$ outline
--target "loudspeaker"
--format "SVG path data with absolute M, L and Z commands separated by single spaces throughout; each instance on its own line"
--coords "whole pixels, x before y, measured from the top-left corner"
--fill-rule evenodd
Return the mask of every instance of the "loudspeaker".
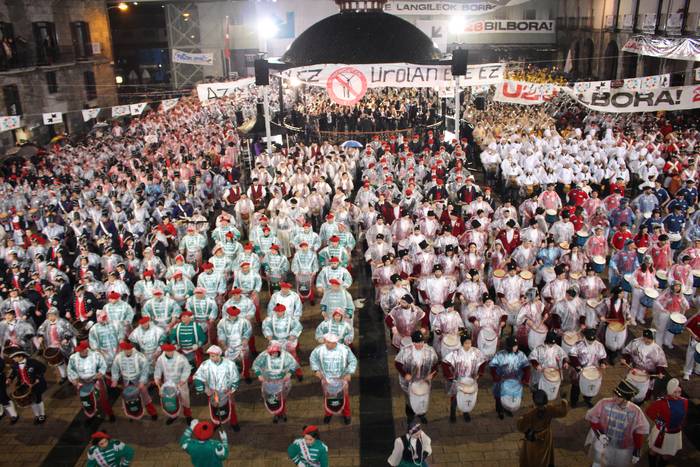
M 453 76 L 462 76 L 466 75 L 467 66 L 468 58 L 468 51 L 463 49 L 455 49 L 452 53 L 452 58 L 451 71 Z
M 476 110 L 480 110 L 481 111 L 485 110 L 486 106 L 485 98 L 482 96 L 478 96 L 474 98 L 474 106 Z
M 258 86 L 269 85 L 269 64 L 267 60 L 261 59 L 257 59 L 254 61 L 255 77 L 255 85 Z

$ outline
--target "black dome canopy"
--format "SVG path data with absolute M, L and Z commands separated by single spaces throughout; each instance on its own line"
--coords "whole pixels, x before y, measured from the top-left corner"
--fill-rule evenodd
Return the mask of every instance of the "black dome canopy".
M 417 63 L 428 63 L 439 59 L 441 54 L 430 38 L 412 24 L 396 16 L 375 9 L 367 11 L 344 10 L 337 14 L 321 20 L 302 33 L 289 47 L 281 58 L 282 62 L 292 66 L 300 66 L 329 63 L 359 64 L 368 63 L 392 63 L 396 62 Z

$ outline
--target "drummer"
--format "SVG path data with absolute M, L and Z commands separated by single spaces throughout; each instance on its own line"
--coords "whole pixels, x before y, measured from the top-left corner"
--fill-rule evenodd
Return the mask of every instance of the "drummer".
M 398 304 L 389 312 L 385 318 L 385 322 L 387 326 L 391 331 L 392 339 L 392 346 L 398 350 L 401 348 L 401 342 L 405 337 L 410 337 L 419 324 L 427 324 L 426 313 L 419 307 L 413 303 L 413 298 L 410 294 L 406 294 L 400 299 Z
M 563 371 L 569 368 L 568 355 L 557 343 L 558 337 L 555 331 L 548 331 L 545 339 L 545 343 L 532 350 L 528 357 L 531 366 L 534 370 L 530 383 L 533 390 L 538 388 L 542 389 L 539 384 L 541 379 L 544 378 L 544 371 L 548 369 L 556 369 L 560 375 L 560 382 L 563 377 Z
M 587 328 L 582 331 L 584 339 L 577 342 L 569 352 L 569 358 L 570 364 L 573 370 L 571 373 L 571 390 L 570 397 L 571 407 L 577 407 L 580 394 L 580 381 L 581 371 L 588 367 L 594 367 L 603 370 L 607 367 L 607 353 L 603 344 L 596 339 L 596 329 L 592 328 Z M 589 408 L 593 407 L 592 401 L 591 397 L 583 396 L 584 401 Z
M 597 310 L 601 318 L 601 322 L 605 324 L 601 329 L 602 336 L 606 334 L 607 328 L 610 324 L 615 322 L 626 326 L 631 320 L 629 312 L 629 304 L 625 294 L 620 286 L 616 286 L 610 290 L 610 296 L 600 304 Z M 608 348 L 608 355 L 610 363 L 613 365 L 619 351 Z
M 545 315 L 544 310 L 545 307 L 541 300 L 539 300 L 537 288 L 531 287 L 525 293 L 524 302 L 521 307 L 516 318 L 517 332 L 519 343 L 525 351 L 529 352 L 534 349 L 526 349 L 526 345 L 529 333 L 532 329 L 539 330 L 544 326 Z
M 148 384 L 150 377 L 150 365 L 144 354 L 134 349 L 134 345 L 128 341 L 123 341 L 119 343 L 119 352 L 114 359 L 111 368 L 112 387 L 117 388 L 120 379 L 122 379 L 124 388 L 130 385 L 135 385 L 138 387 L 140 396 L 152 420 L 157 420 L 157 413 L 150 396 L 148 393 Z
M 593 444 L 591 452 L 594 467 L 607 466 L 628 466 L 639 461 L 644 438 L 649 432 L 649 424 L 641 408 L 629 402 L 638 393 L 636 388 L 623 379 L 613 391 L 613 397 L 602 399 L 591 409 L 586 414 L 585 419 L 590 423 L 591 429 L 586 439 L 585 445 Z
M 686 353 L 685 362 L 683 370 L 683 379 L 687 381 L 694 372 L 694 370 L 700 358 L 700 350 L 697 348 L 700 343 L 700 312 L 698 312 L 689 319 L 686 324 L 686 328 L 689 332 L 690 336 Z
M 672 281 L 667 289 L 663 290 L 654 303 L 653 312 L 654 316 L 653 320 L 656 330 L 655 342 L 660 346 L 666 346 L 669 350 L 674 348 L 672 342 L 675 335 L 668 330 L 669 320 L 673 313 L 679 313 L 683 316 L 691 308 L 682 291 L 682 283 L 678 281 Z
M 507 379 L 514 379 L 521 384 L 528 384 L 530 377 L 531 368 L 526 356 L 519 350 L 515 336 L 509 336 L 506 340 L 504 349 L 500 350 L 489 363 L 490 369 L 494 383 L 493 389 L 493 393 L 495 400 L 496 411 L 499 418 L 503 419 L 505 413 L 510 417 L 514 416 L 511 411 L 504 409 L 502 402 L 501 403 L 503 381 Z
M 9 345 L 19 347 L 29 353 L 32 351 L 32 342 L 31 338 L 35 333 L 34 327 L 29 321 L 22 319 L 17 319 L 15 312 L 11 307 L 4 312 L 5 320 L 0 322 L 0 346 Z
M 116 421 L 107 394 L 107 390 L 103 378 L 107 374 L 108 368 L 106 361 L 100 352 L 91 349 L 87 341 L 81 341 L 75 348 L 75 352 L 70 356 L 67 367 L 67 376 L 70 382 L 79 389 L 82 384 L 87 383 L 94 383 L 99 395 L 99 402 L 104 414 L 109 417 L 110 422 Z
M 481 351 L 476 347 L 472 345 L 472 333 L 468 330 L 464 330 L 460 335 L 461 347 L 445 356 L 442 360 L 443 375 L 448 385 L 448 394 L 450 397 L 450 414 L 449 419 L 452 424 L 456 421 L 457 395 L 458 387 L 459 383 L 470 377 L 475 384 L 484 371 L 486 360 Z M 463 418 L 466 423 L 472 420 L 469 412 L 463 412 Z
M 642 337 L 637 338 L 628 343 L 626 347 L 622 350 L 622 357 L 625 363 L 632 371 L 639 370 L 647 373 L 651 379 L 648 392 L 645 398 L 652 394 L 654 384 L 654 378 L 663 378 L 667 371 L 668 364 L 666 356 L 662 348 L 654 342 L 653 329 L 645 329 L 642 334 Z
M 47 348 L 55 348 L 59 349 L 62 355 L 60 362 L 56 367 L 60 376 L 59 384 L 64 384 L 67 380 L 67 361 L 76 343 L 76 338 L 77 332 L 69 322 L 63 318 L 59 317 L 59 313 L 57 308 L 53 307 L 48 309 L 46 316 L 47 319 L 42 324 L 37 331 L 38 337 L 38 345 L 40 348 L 42 344 Z
M 240 381 L 239 373 L 235 363 L 233 361 L 223 358 L 221 348 L 216 345 L 212 345 L 207 350 L 209 358 L 202 363 L 196 371 L 193 378 L 194 386 L 198 393 L 206 392 L 207 396 L 211 397 L 214 391 L 222 393 L 228 396 L 230 404 L 230 424 L 234 432 L 240 431 L 234 397 L 234 393 L 238 388 Z
M 278 343 L 274 342 L 269 344 L 266 350 L 258 355 L 252 365 L 253 372 L 261 383 L 267 380 L 283 380 L 284 386 L 284 396 L 282 400 L 282 406 L 278 414 L 274 416 L 273 423 L 278 423 L 279 420 L 287 422 L 287 414 L 286 399 L 291 388 L 290 377 L 296 373 L 299 367 L 293 356 L 285 350 L 284 351 Z
M 405 412 L 409 423 L 417 415 L 422 423 L 428 423 L 425 414 L 416 414 L 412 408 L 409 399 L 410 386 L 412 382 L 426 381 L 429 385 L 436 374 L 439 361 L 437 354 L 431 346 L 424 342 L 423 332 L 416 330 L 411 335 L 412 344 L 403 347 L 397 355 L 394 363 L 399 375 L 399 381 L 401 388 L 406 394 Z
M 46 419 L 44 404 L 42 400 L 42 395 L 46 391 L 47 387 L 44 375 L 46 370 L 45 365 L 37 360 L 30 357 L 28 353 L 20 349 L 16 349 L 7 356 L 12 359 L 11 370 L 7 379 L 10 381 L 15 380 L 15 392 L 20 388 L 26 387 L 30 389 L 31 397 L 31 408 L 34 415 L 34 425 L 39 425 L 44 423 Z
M 632 275 L 630 279 L 630 283 L 632 287 L 631 306 L 631 312 L 632 324 L 640 323 L 644 323 L 646 320 L 645 314 L 646 308 L 641 304 L 641 300 L 644 295 L 644 289 L 652 289 L 656 290 L 658 287 L 658 282 L 656 279 L 652 258 L 647 255 L 644 260 L 637 270 Z
M 16 424 L 19 419 L 14 402 L 7 394 L 7 378 L 4 377 L 5 373 L 5 361 L 10 359 L 9 358 L 0 353 L 0 372 L 2 372 L 2 378 L 0 378 L 0 403 L 2 406 L 2 411 L 0 415 L 0 419 L 4 417 L 6 413 L 10 415 L 10 425 Z M 3 350 L 6 355 L 19 348 L 13 348 L 7 347 Z
M 155 362 L 154 371 L 154 381 L 160 390 L 166 385 L 174 386 L 177 390 L 179 399 L 182 405 L 183 411 L 187 424 L 192 423 L 192 413 L 190 405 L 190 395 L 188 383 L 192 370 L 192 368 L 185 356 L 176 351 L 176 347 L 172 344 L 165 343 L 160 346 L 162 352 Z M 177 418 L 170 416 L 166 421 L 166 425 L 172 424 Z

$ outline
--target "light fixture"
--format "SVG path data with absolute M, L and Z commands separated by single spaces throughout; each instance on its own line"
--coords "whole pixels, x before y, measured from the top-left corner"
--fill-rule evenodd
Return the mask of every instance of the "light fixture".
M 188 18 L 192 15 L 188 12 L 184 12 L 182 15 L 183 17 Z
M 195 35 L 190 35 L 191 40 L 192 39 L 195 39 Z
M 123 82 L 123 77 L 119 75 L 118 74 L 115 78 L 116 84 L 122 84 Z
M 131 3 L 135 6 L 139 5 L 138 4 L 138 2 L 137 3 L 136 1 Z
M 118 4 L 117 7 L 120 11 L 127 11 L 129 7 L 125 2 L 122 2 Z
M 265 17 L 258 20 L 258 32 L 262 37 L 267 39 L 275 37 L 278 31 L 278 27 L 275 21 L 269 17 Z
M 448 29 L 450 33 L 455 34 L 463 33 L 466 25 L 466 20 L 462 17 L 456 16 L 451 18 L 448 24 Z

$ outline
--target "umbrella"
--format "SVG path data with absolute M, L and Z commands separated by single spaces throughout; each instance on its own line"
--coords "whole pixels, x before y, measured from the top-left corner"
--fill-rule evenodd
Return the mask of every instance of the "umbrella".
M 65 139 L 65 135 L 61 134 L 58 135 L 53 137 L 50 141 L 51 144 L 61 141 Z
M 363 144 L 355 140 L 349 140 L 342 143 L 341 147 L 344 148 L 362 148 Z

